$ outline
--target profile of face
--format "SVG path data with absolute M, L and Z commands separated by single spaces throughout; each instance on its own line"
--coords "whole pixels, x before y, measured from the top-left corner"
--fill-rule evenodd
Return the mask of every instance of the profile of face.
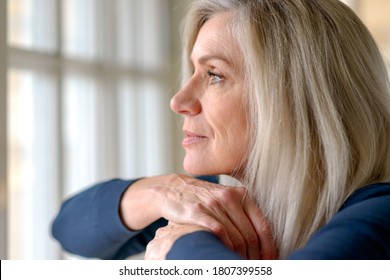
M 201 27 L 192 50 L 191 59 L 193 67 L 193 75 L 171 100 L 171 109 L 176 113 L 185 116 L 183 125 L 184 137 L 182 144 L 186 152 L 183 164 L 186 171 L 192 174 L 214 175 L 221 174 L 235 175 L 242 166 L 248 145 L 248 141 L 246 116 L 242 101 L 244 89 L 244 78 L 242 70 L 243 59 L 237 44 L 228 29 L 229 13 L 221 13 L 212 17 Z

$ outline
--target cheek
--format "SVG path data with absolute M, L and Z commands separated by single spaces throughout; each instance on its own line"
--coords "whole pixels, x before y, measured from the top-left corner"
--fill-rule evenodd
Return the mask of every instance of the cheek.
M 237 159 L 237 157 L 242 157 L 243 153 L 247 147 L 248 137 L 248 131 L 247 126 L 246 115 L 243 111 L 242 107 L 237 108 L 237 106 L 227 106 L 221 110 L 215 110 L 210 117 L 211 121 L 210 122 L 213 127 L 214 135 L 215 139 L 213 147 L 216 153 L 223 153 L 225 156 Z M 221 154 L 218 156 L 222 156 Z

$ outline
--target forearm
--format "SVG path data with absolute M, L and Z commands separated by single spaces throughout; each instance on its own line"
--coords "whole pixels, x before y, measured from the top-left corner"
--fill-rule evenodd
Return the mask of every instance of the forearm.
M 54 237 L 60 242 L 64 249 L 72 253 L 87 257 L 102 258 L 111 258 L 119 249 L 124 244 L 138 232 L 129 231 L 123 224 L 118 213 L 119 204 L 123 193 L 133 181 L 112 180 L 107 182 L 101 183 L 84 191 L 68 200 L 63 204 L 59 213 L 53 222 L 52 231 Z
M 149 241 L 153 238 L 155 230 L 159 227 L 166 225 L 166 221 L 160 217 L 160 203 L 164 194 L 164 190 L 169 187 L 176 175 L 166 175 L 135 180 L 112 180 L 95 185 L 67 200 L 62 206 L 52 225 L 52 234 L 68 252 L 86 257 L 111 259 L 112 258 L 122 258 L 143 251 Z

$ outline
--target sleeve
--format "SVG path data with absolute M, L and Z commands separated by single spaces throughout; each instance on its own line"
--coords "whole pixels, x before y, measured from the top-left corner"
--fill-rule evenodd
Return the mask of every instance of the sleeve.
M 242 258 L 237 254 L 233 251 L 228 248 L 222 243 L 218 237 L 211 233 L 206 231 L 198 231 L 183 236 L 178 239 L 173 245 L 171 249 L 167 254 L 166 259 L 171 260 L 241 260 Z
M 298 250 L 290 255 L 288 259 L 297 260 L 317 260 L 321 259 L 330 260 L 347 260 L 390 259 L 390 195 L 382 197 L 378 197 L 363 201 L 349 207 L 341 211 L 326 225 L 314 235 L 302 249 Z
M 52 225 L 52 234 L 59 242 L 65 250 L 71 253 L 90 258 L 113 259 L 123 259 L 131 255 L 144 251 L 147 244 L 154 236 L 156 229 L 167 224 L 164 219 L 160 219 L 142 231 L 130 231 L 123 225 L 118 212 L 120 200 L 123 193 L 135 180 L 128 181 L 116 179 L 95 185 L 67 200 L 62 206 Z
M 64 250 L 74 254 L 89 258 L 112 259 L 124 259 L 130 256 L 144 251 L 148 243 L 154 238 L 156 230 L 161 227 L 167 225 L 167 221 L 161 218 L 141 231 L 130 231 L 123 224 L 119 215 L 119 206 L 121 198 L 126 189 L 137 180 L 125 180 L 115 179 L 95 185 L 72 197 L 63 203 L 59 212 L 52 223 L 52 236 L 60 243 Z M 219 178 L 216 176 L 201 176 L 197 179 L 205 180 L 214 183 L 218 183 Z

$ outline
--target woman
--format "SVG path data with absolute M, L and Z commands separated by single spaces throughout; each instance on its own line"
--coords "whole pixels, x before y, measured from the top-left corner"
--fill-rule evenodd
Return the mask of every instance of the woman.
M 53 227 L 54 234 L 68 250 L 88 256 L 108 258 L 121 258 L 142 250 L 151 239 L 146 252 L 146 258 L 210 258 L 219 259 L 238 258 L 347 259 L 390 258 L 390 182 L 390 152 L 390 96 L 387 72 L 377 47 L 366 28 L 350 9 L 337 0 L 245 0 L 209 0 L 194 2 L 187 17 L 184 33 L 184 85 L 171 101 L 171 110 L 184 116 L 184 139 L 182 144 L 186 151 L 184 167 L 189 173 L 210 175 L 227 174 L 237 179 L 245 188 L 224 187 L 184 176 L 172 175 L 125 182 L 119 181 L 106 182 L 90 189 L 65 203 Z M 79 227 L 85 233 L 79 243 L 68 232 L 79 232 Z M 88 205 L 76 221 L 70 218 L 84 205 Z M 115 236 L 107 231 L 117 228 Z

